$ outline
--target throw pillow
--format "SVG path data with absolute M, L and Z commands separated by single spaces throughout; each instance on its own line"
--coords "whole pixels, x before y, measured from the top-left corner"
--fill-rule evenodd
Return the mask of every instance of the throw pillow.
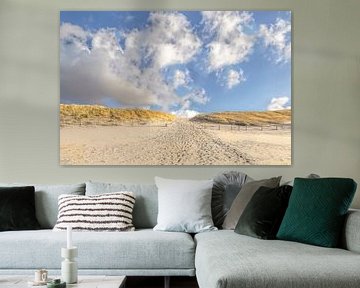
M 219 174 L 214 180 L 214 184 L 212 190 L 212 204 L 211 202 L 212 214 L 213 219 L 215 227 L 221 228 L 225 218 L 233 202 L 240 190 L 244 183 L 251 181 L 252 179 L 244 173 L 236 171 L 230 171 Z
M 49 185 L 26 184 L 12 183 L 0 183 L 0 186 L 8 187 L 35 186 L 35 200 L 36 216 L 40 224 L 42 229 L 52 229 L 56 223 L 57 219 L 58 211 L 58 197 L 62 194 L 85 195 L 85 184 L 71 184 Z
M 320 176 L 318 174 L 312 173 L 303 178 L 308 178 L 313 179 L 320 178 Z M 294 179 L 292 179 L 292 180 L 284 182 L 282 185 L 288 185 L 293 186 L 294 184 Z
M 253 196 L 242 214 L 236 226 L 235 231 L 236 233 L 262 239 L 275 239 L 277 233 L 286 210 L 292 189 L 292 186 L 285 185 L 277 188 L 260 187 Z
M 277 239 L 295 241 L 319 246 L 330 247 L 336 247 L 339 241 L 344 220 L 356 190 L 356 184 L 352 179 L 344 178 L 325 178 L 313 179 L 295 178 L 293 190 L 289 201 L 289 205 L 277 235 Z
M 166 231 L 171 231 L 195 233 L 213 230 L 216 230 L 213 224 L 211 213 L 211 203 L 213 180 L 198 181 L 194 180 L 177 180 L 155 177 L 155 182 L 158 188 L 158 202 L 159 208 L 157 220 L 157 224 L 154 228 L 154 230 Z
M 223 229 L 234 230 L 237 223 L 239 219 L 245 208 L 256 191 L 262 186 L 272 188 L 278 187 L 281 179 L 281 176 L 273 178 L 255 181 L 250 182 L 243 185 L 237 196 L 233 202 L 230 209 L 225 218 L 223 225 Z
M 33 186 L 28 186 L 26 187 L 0 187 L 0 231 L 25 230 L 30 230 L 39 229 L 40 226 L 36 218 L 35 209 L 35 190 Z
M 134 227 L 132 221 L 132 213 L 135 202 L 135 198 L 132 192 L 119 192 L 115 193 L 108 193 L 100 195 L 90 196 L 82 196 L 66 195 L 66 194 L 59 196 L 59 210 L 58 219 L 54 229 L 55 231 L 64 230 L 70 225 L 74 231 L 133 231 Z

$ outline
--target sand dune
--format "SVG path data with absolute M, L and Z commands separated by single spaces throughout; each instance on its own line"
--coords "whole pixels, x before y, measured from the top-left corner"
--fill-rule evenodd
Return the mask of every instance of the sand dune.
M 228 124 L 239 125 L 255 125 L 278 124 L 282 124 L 291 123 L 291 109 L 284 109 L 286 110 L 270 111 L 229 111 L 200 114 L 192 118 L 191 121 L 195 122 L 208 123 Z
M 60 164 L 65 165 L 289 165 L 291 161 L 291 129 L 279 130 L 268 130 L 264 131 L 256 130 L 225 131 L 219 130 L 203 129 L 201 125 L 185 119 L 178 119 L 169 125 L 153 127 L 149 126 L 130 127 L 120 126 L 68 126 L 60 128 Z
M 128 124 L 136 124 L 144 125 L 150 123 L 170 123 L 175 120 L 175 116 L 171 114 L 159 111 L 149 110 L 151 109 L 129 108 L 125 109 L 119 108 L 113 108 L 97 105 L 88 105 L 66 104 L 60 104 L 60 126 L 62 127 L 70 125 L 84 125 L 91 126 L 89 125 L 102 126 L 112 126 Z

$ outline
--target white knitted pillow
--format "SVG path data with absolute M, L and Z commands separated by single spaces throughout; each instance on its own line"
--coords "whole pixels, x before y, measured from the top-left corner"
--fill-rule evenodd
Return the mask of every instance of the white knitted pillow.
M 133 231 L 134 227 L 132 221 L 132 213 L 135 202 L 135 197 L 133 193 L 125 191 L 127 192 L 104 193 L 106 194 L 87 196 L 70 195 L 64 194 L 59 196 L 58 201 L 58 217 L 57 222 L 54 228 L 55 231 L 66 230 L 68 225 L 72 226 L 73 231 Z

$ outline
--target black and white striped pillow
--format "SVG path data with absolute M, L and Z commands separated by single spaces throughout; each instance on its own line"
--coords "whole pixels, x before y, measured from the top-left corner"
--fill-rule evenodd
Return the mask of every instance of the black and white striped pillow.
M 72 226 L 73 231 L 133 231 L 134 227 L 132 221 L 132 213 L 135 202 L 135 197 L 133 192 L 129 192 L 125 192 L 105 193 L 106 194 L 87 196 L 70 195 L 64 194 L 59 196 L 58 201 L 58 207 L 59 209 L 57 222 L 54 228 L 55 231 L 66 230 L 68 225 Z

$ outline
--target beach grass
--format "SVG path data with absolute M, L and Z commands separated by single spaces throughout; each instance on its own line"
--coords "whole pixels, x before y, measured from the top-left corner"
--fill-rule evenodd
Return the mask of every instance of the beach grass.
M 107 125 L 132 124 L 147 124 L 157 122 L 164 122 L 166 123 L 174 121 L 176 117 L 171 114 L 159 111 L 155 111 L 146 109 L 138 109 L 140 108 L 131 109 L 111 108 L 99 105 L 88 105 L 66 104 L 60 104 L 60 121 L 62 126 L 67 125 Z
M 218 112 L 206 114 L 200 114 L 192 118 L 191 121 L 205 123 L 211 123 L 233 125 L 239 125 L 243 126 L 247 125 L 252 126 L 256 126 L 270 124 L 291 124 L 291 112 L 290 108 L 285 110 L 273 111 L 238 111 Z

